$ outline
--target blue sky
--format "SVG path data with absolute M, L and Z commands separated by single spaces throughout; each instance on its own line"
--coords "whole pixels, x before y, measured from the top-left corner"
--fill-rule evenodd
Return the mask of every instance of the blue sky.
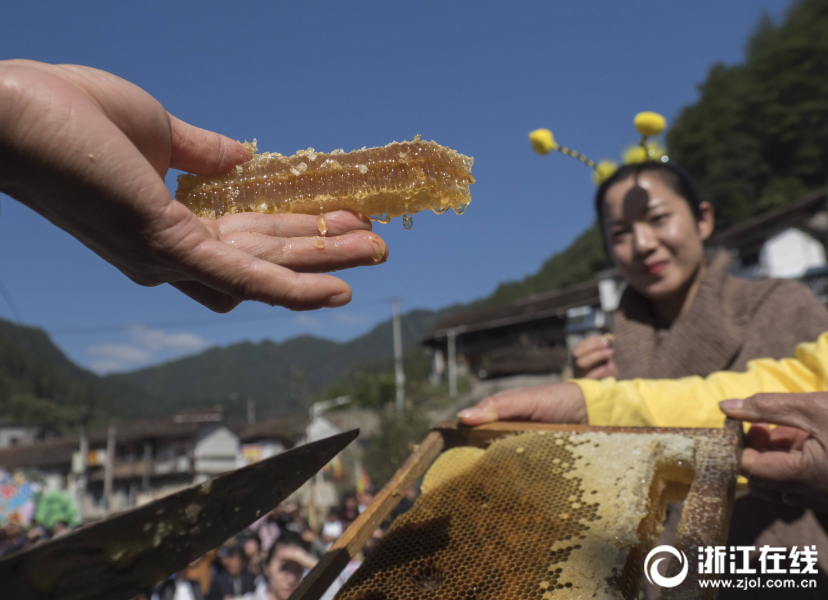
M 631 118 L 642 109 L 662 112 L 670 120 L 697 97 L 697 87 L 713 63 L 741 61 L 748 37 L 764 11 L 778 19 L 789 6 L 786 0 L 753 0 L 518 2 L 356 2 L 41 2 L 32 0 L 4 6 L 0 57 L 89 65 L 113 72 L 145 88 L 179 118 L 240 140 L 258 138 L 260 149 L 288 154 L 307 146 L 323 151 L 381 145 L 420 134 L 475 158 L 473 200 L 465 215 L 415 214 L 413 230 L 405 232 L 400 219 L 374 227 L 388 242 L 391 257 L 385 265 L 340 273 L 354 288 L 354 301 L 346 307 L 302 314 L 250 303 L 226 315 L 215 315 L 168 287 L 140 288 L 68 235 L 8 197 L 0 195 L 0 282 L 17 310 L 0 298 L 0 317 L 44 328 L 76 363 L 100 372 L 129 370 L 238 340 L 285 339 L 305 332 L 342 341 L 358 336 L 391 315 L 390 297 L 403 297 L 403 309 L 438 308 L 488 295 L 500 281 L 518 279 L 537 270 L 544 260 L 567 245 L 592 222 L 590 171 L 565 156 L 532 154 L 526 132 L 548 126 L 560 141 L 596 159 L 617 158 L 622 148 L 636 139 Z M 174 190 L 175 172 L 167 180 Z

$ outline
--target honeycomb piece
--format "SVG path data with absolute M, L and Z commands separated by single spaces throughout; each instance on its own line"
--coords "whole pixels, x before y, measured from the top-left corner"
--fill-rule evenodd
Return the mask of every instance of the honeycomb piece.
M 447 450 L 440 455 L 431 466 L 423 478 L 420 488 L 421 493 L 425 493 L 441 485 L 451 479 L 474 467 L 477 462 L 486 453 L 482 448 L 462 446 Z
M 410 511 L 398 518 L 383 540 L 336 596 L 336 600 L 519 600 L 568 600 L 578 598 L 637 598 L 641 566 L 646 551 L 659 534 L 666 503 L 686 492 L 693 477 L 692 469 L 697 441 L 680 435 L 586 432 L 524 433 L 495 442 L 483 453 L 446 453 L 446 461 L 437 460 L 425 479 L 431 483 Z M 457 458 L 465 462 L 459 469 L 446 465 Z
M 434 142 L 421 141 L 418 135 L 413 141 L 389 144 L 381 147 L 345 152 L 317 153 L 311 148 L 287 157 L 277 153 L 254 154 L 253 158 L 227 175 L 208 177 L 186 174 L 179 176 L 176 198 L 199 216 L 214 218 L 240 212 L 320 214 L 341 209 L 352 210 L 386 224 L 393 217 L 403 215 L 405 228 L 410 228 L 412 214 L 427 209 L 439 214 L 451 209 L 461 215 L 471 200 L 469 185 L 476 181 L 471 174 L 473 159 Z

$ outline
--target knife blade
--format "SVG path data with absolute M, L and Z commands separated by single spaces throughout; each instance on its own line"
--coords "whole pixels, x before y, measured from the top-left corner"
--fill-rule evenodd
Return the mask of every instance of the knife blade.
M 359 430 L 352 430 L 292 449 L 281 454 L 211 479 L 155 501 L 81 528 L 71 533 L 0 560 L 0 599 L 31 600 L 125 600 L 157 583 L 222 543 L 271 510 L 312 476 L 358 436 Z

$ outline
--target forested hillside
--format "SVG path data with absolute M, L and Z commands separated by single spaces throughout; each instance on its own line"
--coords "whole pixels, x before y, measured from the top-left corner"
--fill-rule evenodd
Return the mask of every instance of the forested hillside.
M 43 330 L 32 327 L 19 326 L 0 319 L 0 417 L 24 424 L 38 425 L 49 433 L 62 433 L 75 427 L 81 410 L 90 409 L 100 418 L 112 414 L 112 399 L 116 397 L 125 402 L 139 403 L 146 395 L 129 384 L 119 383 L 115 385 L 103 384 L 95 374 L 80 368 L 66 357 Z
M 667 139 L 670 156 L 684 164 L 697 180 L 702 191 L 715 206 L 719 227 L 725 227 L 790 201 L 824 184 L 828 175 L 828 10 L 828 0 L 803 0 L 794 4 L 784 22 L 775 25 L 769 18 L 763 19 L 748 45 L 745 62 L 729 66 L 720 64 L 712 67 L 705 82 L 700 84 L 700 100 L 684 109 L 669 132 Z

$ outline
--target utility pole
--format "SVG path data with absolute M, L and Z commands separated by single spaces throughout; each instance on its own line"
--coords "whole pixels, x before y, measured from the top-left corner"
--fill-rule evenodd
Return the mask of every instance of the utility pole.
M 256 415 L 255 408 L 256 410 L 255 401 L 253 397 L 249 397 L 247 401 L 247 418 L 248 424 L 255 424 L 256 420 Z
M 81 514 L 81 519 L 83 519 L 83 502 L 87 487 L 87 467 L 89 447 L 88 427 L 88 423 L 92 416 L 88 408 L 81 409 L 79 420 L 80 430 L 79 441 L 78 462 L 76 470 L 76 482 L 75 489 L 77 501 L 77 505 Z
M 112 501 L 115 455 L 116 429 L 113 425 L 108 428 L 106 452 L 106 458 L 104 466 L 104 492 L 105 514 L 109 515 L 112 508 Z
M 402 417 L 404 413 L 405 397 L 405 376 L 403 366 L 403 354 L 401 330 L 400 298 L 392 298 L 393 310 L 393 326 L 394 348 L 395 370 L 396 394 L 396 412 L 398 417 Z
M 451 397 L 455 397 L 458 395 L 457 384 L 457 367 L 456 338 L 458 334 L 463 333 L 466 329 L 465 325 L 449 329 L 447 333 L 447 342 L 449 391 Z
M 143 467 L 141 489 L 145 491 L 149 489 L 150 485 L 150 476 L 152 452 L 152 445 L 148 440 L 144 444 Z

